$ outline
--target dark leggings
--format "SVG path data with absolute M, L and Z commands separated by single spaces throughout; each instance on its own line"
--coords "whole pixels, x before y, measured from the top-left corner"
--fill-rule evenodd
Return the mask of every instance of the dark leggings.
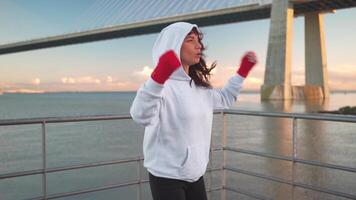
M 206 193 L 203 176 L 195 182 L 188 182 L 180 180 L 157 177 L 149 173 L 149 177 L 151 192 L 152 192 L 153 200 L 207 200 Z

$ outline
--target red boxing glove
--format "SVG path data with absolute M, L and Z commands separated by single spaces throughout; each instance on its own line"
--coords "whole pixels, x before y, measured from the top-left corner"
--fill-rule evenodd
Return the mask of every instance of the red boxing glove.
M 257 62 L 257 60 L 256 56 L 254 52 L 247 52 L 242 58 L 240 67 L 237 71 L 238 74 L 243 77 L 246 78 L 248 74 L 252 68 Z
M 160 57 L 157 65 L 153 72 L 152 71 L 151 77 L 153 80 L 160 84 L 164 84 L 165 82 L 170 76 L 181 64 L 179 60 L 173 50 L 169 50 Z

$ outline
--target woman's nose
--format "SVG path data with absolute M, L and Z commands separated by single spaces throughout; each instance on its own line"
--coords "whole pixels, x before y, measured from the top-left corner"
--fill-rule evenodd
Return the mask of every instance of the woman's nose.
M 196 44 L 196 48 L 199 49 L 201 49 L 202 48 L 202 44 L 201 46 L 200 42 L 197 42 Z

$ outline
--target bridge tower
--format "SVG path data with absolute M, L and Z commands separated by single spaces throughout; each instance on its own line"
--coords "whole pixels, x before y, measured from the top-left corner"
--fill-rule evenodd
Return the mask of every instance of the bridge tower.
M 274 0 L 272 5 L 271 14 L 271 19 L 268 45 L 264 83 L 261 87 L 261 100 L 286 99 L 300 99 L 323 98 L 327 98 L 329 95 L 328 78 L 327 72 L 326 57 L 325 42 L 323 24 L 323 14 L 315 12 L 305 14 L 305 86 L 291 86 L 291 69 L 292 47 L 293 20 L 294 16 L 293 3 L 287 0 Z

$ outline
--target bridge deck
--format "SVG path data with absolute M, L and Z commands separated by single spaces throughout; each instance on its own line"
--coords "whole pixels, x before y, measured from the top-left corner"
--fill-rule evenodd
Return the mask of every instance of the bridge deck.
M 185 21 L 198 24 L 200 26 L 207 26 L 230 23 L 270 18 L 271 4 L 251 4 L 249 5 L 233 7 L 217 10 L 193 13 L 188 13 L 183 15 L 143 21 L 134 23 L 126 24 L 86 31 L 44 38 L 42 38 L 2 45 L 0 45 L 0 54 L 6 54 L 25 51 L 54 47 L 75 44 L 119 38 L 154 33 L 159 32 L 164 27 L 171 23 L 178 21 Z M 299 16 L 309 12 L 330 12 L 334 10 L 356 7 L 356 0 L 292 0 L 294 7 L 294 15 Z

